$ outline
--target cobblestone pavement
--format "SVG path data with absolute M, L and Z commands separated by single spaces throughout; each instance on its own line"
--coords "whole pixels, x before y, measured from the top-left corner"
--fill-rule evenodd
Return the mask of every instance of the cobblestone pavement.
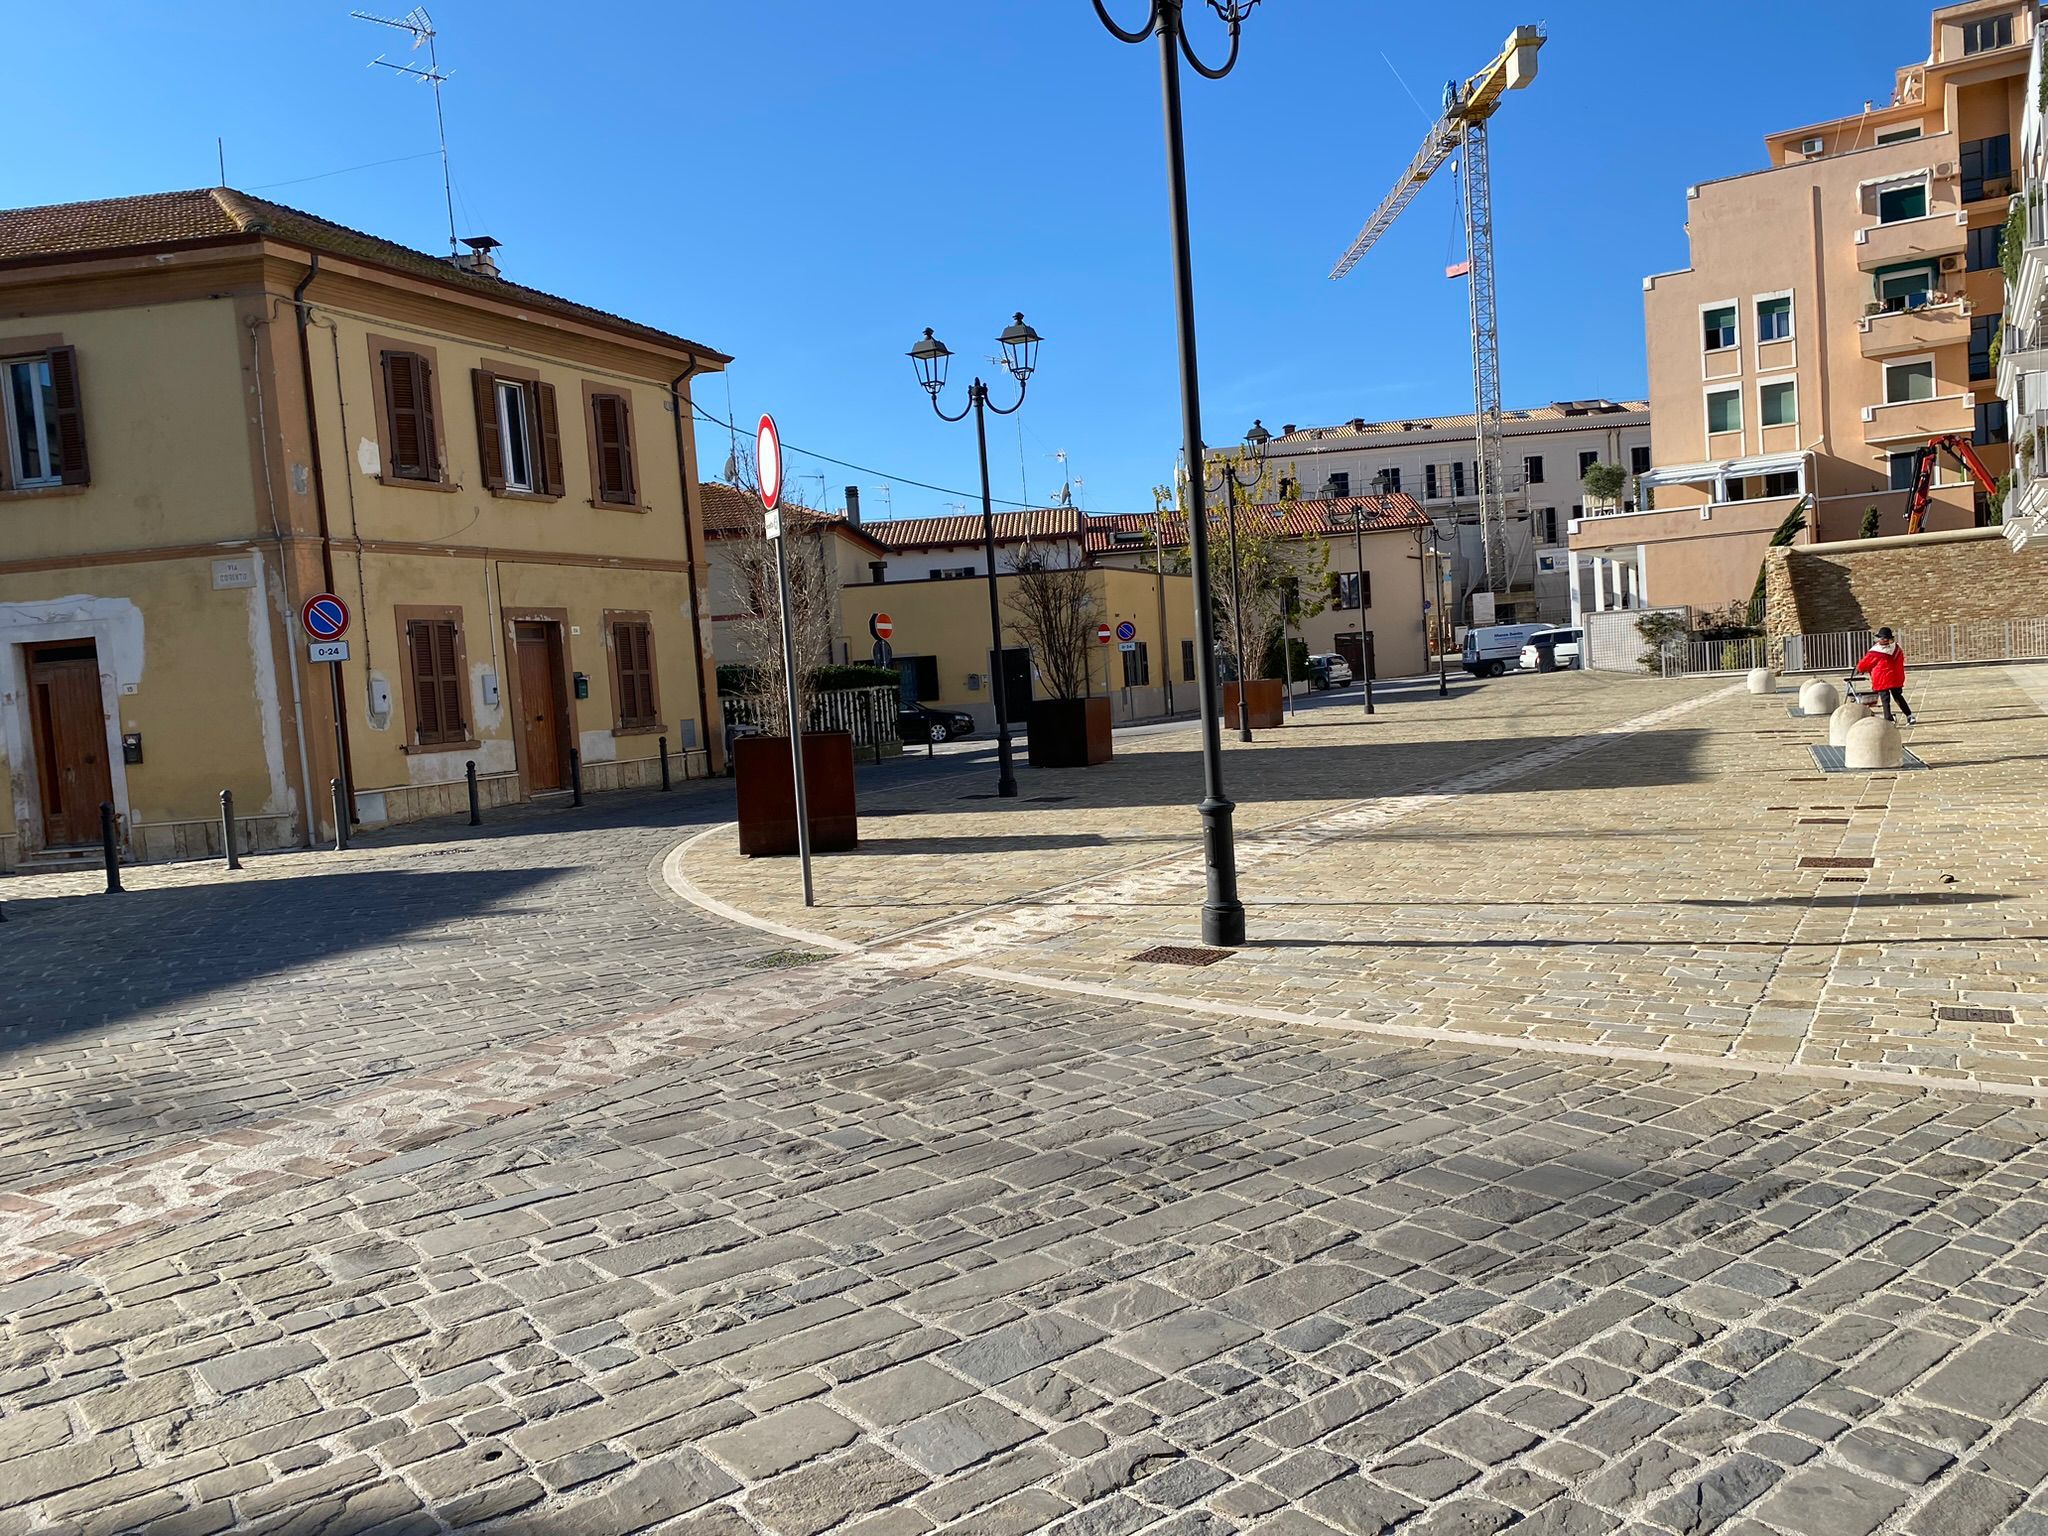
M 1473 707 L 1433 712 L 1434 701 L 1324 731 L 1338 747 L 1271 746 L 1254 759 L 1287 788 L 1251 807 L 1239 854 L 1252 943 L 1221 963 L 1189 970 L 1136 958 L 1154 945 L 1193 943 L 1202 869 L 1182 839 L 1138 877 L 1098 863 L 1075 885 L 1028 898 L 1024 911 L 974 933 L 980 974 L 1245 1017 L 1361 1027 L 1463 1043 L 1501 1040 L 1602 1056 L 1654 1056 L 2038 1095 L 2048 1084 L 2048 810 L 2016 767 L 2048 757 L 2048 719 L 2028 690 L 2040 669 L 1942 672 L 1913 744 L 1932 769 L 1887 776 L 1821 776 L 1807 749 L 1818 731 L 1771 698 L 1567 675 L 1512 680 L 1528 708 L 1469 752 L 1454 734 Z M 986 813 L 887 819 L 857 858 L 824 866 L 824 915 L 805 914 L 771 878 L 731 903 L 783 924 L 883 946 L 898 935 L 863 933 L 898 864 L 930 869 L 924 901 L 1047 882 L 1026 837 L 986 836 Z M 1127 867 L 1134 853 L 1112 829 L 1130 814 L 1118 784 L 1091 771 L 1059 811 L 1011 816 L 1011 826 L 1057 818 L 1068 841 L 1111 841 Z M 745 878 L 721 833 L 707 833 L 680 862 L 689 888 L 719 892 Z M 1374 799 L 1336 799 L 1351 784 L 1371 785 Z M 1151 760 L 1141 750 L 1123 768 L 1143 776 Z
M 9 882 L 9 959 L 38 991 L 0 1066 L 15 1160 L 0 1175 L 0 1533 L 499 1532 L 805 1536 L 1446 1532 L 2048 1533 L 2048 1109 L 1669 1060 L 1629 1039 L 1404 1040 L 1360 1032 L 1342 997 L 1318 1010 L 1116 987 L 1083 971 L 993 981 L 1003 968 L 1186 938 L 1185 811 L 1106 775 L 1026 775 L 1075 840 L 1122 814 L 1166 856 L 1068 864 L 1069 847 L 981 850 L 930 882 L 929 919 L 824 934 L 813 954 L 670 899 L 655 866 L 725 803 L 629 801 L 494 837 L 259 862 L 242 882 L 197 869 L 138 871 L 139 901 L 64 896 L 49 883 Z M 1790 798 L 1792 737 L 1760 736 L 1753 767 L 1728 742 L 1788 725 L 1706 686 L 1529 679 L 1351 726 L 1304 717 L 1336 747 L 1379 731 L 1377 761 L 1308 741 L 1236 754 L 1255 909 L 1358 897 L 1427 832 L 1446 889 L 1534 878 L 1507 846 L 1551 830 L 1554 900 L 1585 883 L 1627 900 L 1584 928 L 1549 930 L 1585 968 L 1605 935 L 1665 919 L 1655 828 L 1668 824 L 1687 866 L 1729 879 L 1750 793 Z M 1919 820 L 1850 822 L 1885 867 L 1895 834 L 1983 852 L 1966 893 L 2029 898 L 2024 785 L 1975 772 L 1960 755 L 1992 716 L 2024 742 L 2039 709 L 1993 675 L 1944 683 L 1954 759 L 1878 787 L 1888 819 L 1910 789 Z M 255 913 L 288 930 L 333 880 L 375 880 L 334 935 L 239 961 Z M 1638 964 L 1589 982 L 1577 1018 L 1719 983 L 1721 955 L 1657 978 Z M 147 981 L 84 961 L 170 934 L 202 953 Z M 870 784 L 909 839 L 943 779 Z M 1471 987 L 1466 931 L 1410 974 Z M 326 1072 L 304 1034 L 330 991 L 346 1006 Z M 1807 968 L 1819 988 L 1896 987 L 1892 969 Z M 684 888 L 716 866 L 716 833 L 667 863 Z M 1168 732 L 1132 750 L 1183 776 L 1188 740 Z M 1948 998 L 1948 960 L 1911 951 L 1917 984 Z M 1632 836 L 1603 839 L 1588 818 L 1596 784 Z M 1806 850 L 1796 819 L 1764 809 L 1774 851 Z M 780 871 L 732 892 L 774 914 Z M 453 914 L 427 894 L 447 879 L 476 887 Z M 1969 841 L 1983 816 L 2006 816 L 2007 838 Z M 1528 887 L 1483 920 L 1527 919 Z M 1240 961 L 1184 973 L 1209 986 Z

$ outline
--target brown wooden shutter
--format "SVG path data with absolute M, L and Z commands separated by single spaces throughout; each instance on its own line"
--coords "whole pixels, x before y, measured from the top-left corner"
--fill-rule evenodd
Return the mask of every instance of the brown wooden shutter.
M 466 712 L 463 707 L 463 687 L 457 643 L 458 633 L 456 624 L 450 621 L 435 621 L 435 638 L 436 664 L 441 692 L 441 713 L 446 740 L 461 740 L 467 736 Z
M 70 346 L 59 346 L 48 354 L 56 406 L 56 421 L 60 460 L 58 468 L 61 483 L 68 485 L 87 485 L 90 479 L 80 397 L 76 349 Z
M 487 370 L 475 368 L 472 372 L 479 449 L 483 482 L 487 489 L 502 490 L 506 485 L 505 469 L 498 404 L 496 376 Z
M 540 442 L 540 486 L 546 495 L 562 496 L 566 490 L 560 429 L 554 385 L 543 382 L 535 386 Z
M 608 394 L 593 396 L 598 461 L 599 501 L 631 505 L 635 499 L 632 471 L 628 406 L 624 396 Z
M 414 723 L 417 741 L 423 744 L 439 739 L 442 733 L 440 698 L 435 669 L 433 625 L 427 621 L 413 620 L 406 625 L 413 685 Z
M 423 478 L 421 451 L 422 437 L 416 357 L 410 353 L 386 351 L 381 354 L 385 382 L 386 420 L 388 443 L 386 469 L 391 476 L 401 478 Z
M 1368 608 L 1372 607 L 1371 588 L 1371 574 L 1369 570 L 1360 574 L 1360 592 L 1361 608 Z
M 439 480 L 438 448 L 434 401 L 434 390 L 430 365 L 423 355 L 411 354 L 420 426 L 420 479 Z
M 1332 572 L 1328 574 L 1329 598 L 1333 607 L 1342 608 L 1342 573 Z
M 644 623 L 623 621 L 614 624 L 612 631 L 618 726 L 622 728 L 652 724 L 658 720 L 658 706 L 655 699 L 650 626 Z

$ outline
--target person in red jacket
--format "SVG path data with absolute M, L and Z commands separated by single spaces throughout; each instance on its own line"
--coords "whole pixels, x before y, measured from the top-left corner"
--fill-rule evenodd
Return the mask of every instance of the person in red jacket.
M 1857 664 L 1856 673 L 1869 675 L 1871 687 L 1881 700 L 1884 717 L 1887 721 L 1893 720 L 1893 704 L 1895 700 L 1909 727 L 1917 722 L 1903 691 L 1906 668 L 1903 652 L 1889 627 L 1879 628 L 1873 645 Z

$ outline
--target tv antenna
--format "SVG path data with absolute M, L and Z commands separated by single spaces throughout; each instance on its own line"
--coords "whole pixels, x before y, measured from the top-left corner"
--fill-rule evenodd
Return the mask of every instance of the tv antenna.
M 459 254 L 453 206 L 452 185 L 441 93 L 441 88 L 451 76 L 438 68 L 436 39 L 437 32 L 425 7 L 415 7 L 402 18 L 394 19 L 359 10 L 350 13 L 353 18 L 409 33 L 415 54 L 423 45 L 427 49 L 429 62 L 424 70 L 412 64 L 388 60 L 381 55 L 371 60 L 370 67 L 383 67 L 431 86 L 434 96 L 451 257 Z

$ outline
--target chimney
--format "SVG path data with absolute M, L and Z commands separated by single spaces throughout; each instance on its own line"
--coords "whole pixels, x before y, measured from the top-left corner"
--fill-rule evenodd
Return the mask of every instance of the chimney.
M 1284 424 L 1282 436 L 1292 436 L 1297 430 L 1296 424 Z
M 503 243 L 492 237 L 491 236 L 464 237 L 461 242 L 470 248 L 469 253 L 448 257 L 449 262 L 458 269 L 478 276 L 495 278 L 500 277 L 500 269 L 491 253 Z
M 858 486 L 850 485 L 844 488 L 845 509 L 847 520 L 856 527 L 861 525 L 860 491 Z

